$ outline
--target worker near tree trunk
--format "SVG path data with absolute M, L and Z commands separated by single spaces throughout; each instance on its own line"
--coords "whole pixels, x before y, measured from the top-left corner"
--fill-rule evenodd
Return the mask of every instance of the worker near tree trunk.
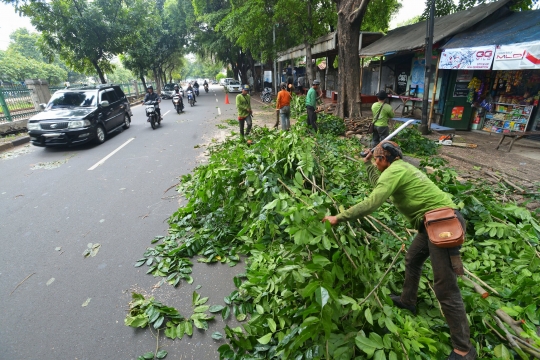
M 308 116 L 307 119 L 308 126 L 311 126 L 317 132 L 317 126 L 316 122 L 317 120 L 316 107 L 316 103 L 318 98 L 317 94 L 317 90 L 320 83 L 319 80 L 314 80 L 312 86 L 309 90 L 306 96 L 305 102 Z
M 238 118 L 240 129 L 241 138 L 244 139 L 244 124 L 247 124 L 245 135 L 249 135 L 252 127 L 252 118 L 251 99 L 248 93 L 249 89 L 250 91 L 249 85 L 243 85 L 241 94 L 236 95 L 236 105 L 238 113 Z
M 386 104 L 387 94 L 385 91 L 381 90 L 376 94 L 378 101 L 371 106 L 372 113 L 374 117 L 374 127 L 372 140 L 371 144 L 371 148 L 373 148 L 379 144 L 379 142 L 386 138 L 389 134 L 388 120 L 395 116 L 394 112 L 392 108 L 389 104 Z
M 449 248 L 438 247 L 431 242 L 425 228 L 423 220 L 426 213 L 432 210 L 443 208 L 456 208 L 449 196 L 437 187 L 423 172 L 402 160 L 402 151 L 396 143 L 385 140 L 364 158 L 368 177 L 374 188 L 368 198 L 336 216 L 325 216 L 322 221 L 328 221 L 333 225 L 367 216 L 381 206 L 389 198 L 403 215 L 418 231 L 405 257 L 405 279 L 401 295 L 391 295 L 394 305 L 400 308 L 409 310 L 416 315 L 417 292 L 424 262 L 430 257 L 434 276 L 434 290 L 449 327 L 452 342 L 454 349 L 448 358 L 449 360 L 476 359 L 477 353 L 470 341 L 470 331 L 464 305 L 457 282 L 457 275 L 463 275 L 463 267 L 459 253 L 460 246 Z M 465 220 L 458 210 L 453 210 L 463 229 L 465 229 Z M 375 158 L 375 167 L 370 161 Z

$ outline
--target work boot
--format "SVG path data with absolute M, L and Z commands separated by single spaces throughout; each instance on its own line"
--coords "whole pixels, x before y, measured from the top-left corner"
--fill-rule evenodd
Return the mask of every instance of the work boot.
M 416 316 L 417 311 L 415 306 L 411 306 L 404 304 L 401 300 L 400 295 L 395 295 L 391 294 L 390 297 L 392 300 L 395 306 L 402 309 L 406 309 L 412 312 L 414 316 L 415 314 Z
M 477 358 L 477 353 L 474 347 L 471 347 L 470 351 L 464 356 L 462 356 L 452 351 L 450 355 L 447 359 L 448 360 L 473 360 Z

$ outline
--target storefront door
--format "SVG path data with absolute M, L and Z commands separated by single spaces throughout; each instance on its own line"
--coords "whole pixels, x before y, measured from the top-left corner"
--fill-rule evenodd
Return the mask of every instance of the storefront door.
M 449 86 L 447 91 L 446 102 L 444 108 L 444 115 L 443 126 L 449 127 L 458 130 L 469 130 L 471 121 L 472 110 L 471 105 L 467 102 L 468 86 L 469 81 L 457 81 L 458 71 L 452 70 L 451 72 Z

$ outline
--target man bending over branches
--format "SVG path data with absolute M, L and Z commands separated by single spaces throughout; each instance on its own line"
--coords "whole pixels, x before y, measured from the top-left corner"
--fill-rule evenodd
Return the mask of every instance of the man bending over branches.
M 405 262 L 405 277 L 402 295 L 390 295 L 396 307 L 409 310 L 416 315 L 417 294 L 423 265 L 427 258 L 430 257 L 434 276 L 434 290 L 448 324 L 454 349 L 447 360 L 469 359 L 477 359 L 476 349 L 471 345 L 469 326 L 461 293 L 457 283 L 457 275 L 463 275 L 463 267 L 459 252 L 461 246 L 449 247 L 439 247 L 430 241 L 424 222 L 425 214 L 433 210 L 444 208 L 454 209 L 455 216 L 465 230 L 465 220 L 448 195 L 441 190 L 420 170 L 402 160 L 403 155 L 399 145 L 390 141 L 383 141 L 375 148 L 373 153 L 369 152 L 364 161 L 370 182 L 374 185 L 374 189 L 367 199 L 336 216 L 325 216 L 322 221 L 329 221 L 332 226 L 366 216 L 378 209 L 389 198 L 403 215 L 418 231 L 406 255 Z M 370 161 L 375 158 L 375 167 Z M 377 173 L 376 168 L 381 174 Z

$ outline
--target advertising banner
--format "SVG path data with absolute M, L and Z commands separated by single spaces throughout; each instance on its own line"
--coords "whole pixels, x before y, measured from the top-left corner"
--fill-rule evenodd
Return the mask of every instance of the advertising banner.
M 417 89 L 415 96 L 420 97 L 424 94 L 424 85 L 425 63 L 425 59 L 414 59 L 413 62 L 411 76 L 411 89 Z
M 487 70 L 491 69 L 495 53 L 495 45 L 490 46 L 486 46 L 466 48 L 446 49 L 442 52 L 440 60 L 439 68 L 442 69 L 477 70 Z
M 495 58 L 493 68 L 495 70 L 512 70 L 535 69 L 540 69 L 540 41 L 534 41 L 536 42 L 519 43 L 508 45 L 498 45 L 495 52 Z

